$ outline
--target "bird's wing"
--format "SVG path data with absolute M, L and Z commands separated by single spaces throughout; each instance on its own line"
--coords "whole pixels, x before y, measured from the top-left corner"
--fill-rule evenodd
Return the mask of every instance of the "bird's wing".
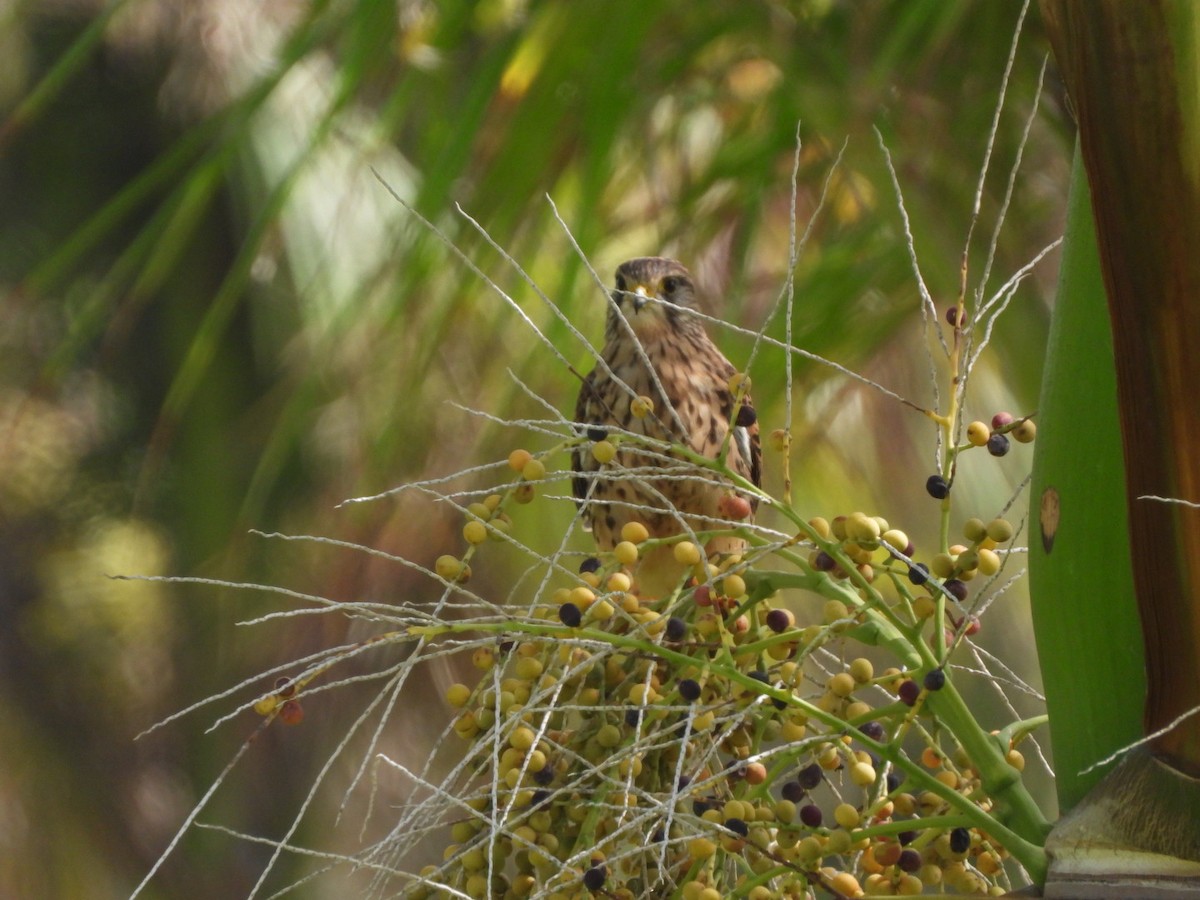
M 578 504 L 582 507 L 591 487 L 592 479 L 585 474 L 593 467 L 588 466 L 590 455 L 587 445 L 581 444 L 572 451 L 572 468 L 575 475 L 572 480 L 572 490 Z M 590 421 L 595 420 L 594 397 L 596 370 L 592 370 L 584 379 L 577 401 L 575 413 L 575 423 L 585 429 Z M 590 517 L 584 516 L 584 528 L 590 530 Z

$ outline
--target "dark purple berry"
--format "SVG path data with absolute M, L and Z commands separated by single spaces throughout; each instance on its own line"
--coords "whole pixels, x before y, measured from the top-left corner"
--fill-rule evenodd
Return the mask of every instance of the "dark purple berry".
M 969 850 L 971 843 L 970 831 L 966 827 L 960 826 L 951 830 L 949 838 L 949 844 L 951 851 L 957 854 L 964 854 Z
M 692 679 L 682 679 L 678 685 L 679 693 L 684 700 L 688 702 L 693 702 L 699 699 L 701 692 L 701 685 L 696 681 Z
M 607 436 L 607 432 L 604 428 L 592 426 L 586 430 L 587 437 L 592 441 L 596 442 L 604 440 Z
M 735 425 L 738 427 L 748 428 L 757 422 L 757 415 L 755 410 L 748 405 L 744 404 L 739 409 L 736 418 Z
M 769 676 L 764 670 L 754 670 L 746 674 L 751 678 L 765 684 L 769 684 Z
M 817 806 L 813 804 L 809 804 L 800 808 L 799 815 L 801 822 L 805 825 L 811 828 L 816 828 L 820 826 L 823 818 L 821 809 Z
M 591 891 L 598 891 L 603 887 L 607 874 L 606 866 L 598 865 L 590 868 L 585 872 L 582 879 L 584 887 Z
M 962 602 L 966 600 L 968 593 L 968 589 L 966 583 L 959 579 L 950 579 L 944 582 L 943 586 L 957 601 Z
M 797 778 L 798 783 L 806 790 L 813 790 L 820 784 L 823 778 L 823 772 L 819 764 L 813 763 L 799 771 Z
M 806 794 L 807 790 L 797 781 L 788 781 L 782 787 L 781 792 L 782 798 L 797 804 Z
M 768 627 L 775 633 L 781 633 L 789 629 L 793 623 L 793 618 L 786 609 L 772 609 L 767 614 L 765 620 Z
M 693 813 L 697 816 L 703 816 L 705 812 L 716 807 L 715 802 L 699 798 L 693 801 Z
M 996 457 L 1001 457 L 1007 454 L 1010 448 L 1010 443 L 1009 439 L 1005 434 L 997 433 L 993 433 L 989 438 L 986 445 L 989 453 Z
M 884 740 L 885 732 L 883 725 L 877 721 L 870 721 L 861 726 L 859 730 L 867 737 L 873 740 L 878 741 Z
M 928 671 L 924 677 L 923 682 L 924 688 L 929 691 L 938 691 L 942 689 L 946 682 L 946 676 L 943 669 L 939 668 Z
M 944 477 L 939 474 L 930 476 L 927 480 L 926 485 L 926 490 L 929 495 L 935 499 L 945 499 L 948 495 L 950 491 L 950 486 Z
M 686 636 L 687 630 L 687 624 L 683 619 L 676 617 L 670 617 L 667 622 L 665 630 L 665 636 L 667 640 L 674 642 L 680 641 Z
M 929 566 L 924 563 L 916 563 L 908 569 L 908 577 L 911 583 L 918 586 L 927 582 L 929 577 Z
M 548 785 L 554 780 L 555 774 L 555 769 L 551 766 L 546 766 L 531 775 L 536 784 L 544 785 Z
M 920 694 L 920 687 L 914 680 L 907 680 L 900 685 L 898 693 L 899 699 L 908 706 L 914 706 Z
M 836 562 L 829 554 L 824 551 L 819 551 L 816 557 L 814 565 L 818 571 L 832 571 L 836 566 Z
M 902 778 L 896 771 L 889 771 L 886 777 L 886 782 L 887 792 L 890 794 L 895 792 L 899 789 L 903 782 Z
M 945 318 L 948 324 L 952 326 L 957 326 L 958 322 L 958 310 L 957 306 L 949 306 L 945 313 Z
M 921 854 L 915 850 L 911 849 L 906 849 L 902 851 L 897 860 L 896 865 L 901 871 L 908 873 L 913 873 L 919 870 L 922 866 L 922 861 Z
M 558 612 L 560 620 L 566 625 L 571 628 L 578 627 L 581 623 L 582 617 L 582 613 L 578 606 L 573 603 L 568 602 L 561 605 Z
M 749 828 L 746 822 L 739 818 L 730 818 L 725 820 L 724 825 L 725 828 L 742 837 L 748 836 Z
M 549 801 L 552 795 L 551 791 L 538 789 L 533 792 L 531 798 L 531 804 L 533 807 L 537 807 Z M 541 770 L 544 771 L 553 771 L 548 769 Z
M 640 725 L 642 717 L 642 709 L 633 707 L 625 709 L 624 718 L 625 724 L 631 728 L 636 728 Z
M 897 841 L 903 846 L 910 844 L 917 838 L 918 832 L 914 830 L 908 830 L 897 833 Z
M 595 557 L 588 557 L 582 561 L 579 567 L 579 572 L 582 574 L 598 571 L 601 567 L 601 561 Z

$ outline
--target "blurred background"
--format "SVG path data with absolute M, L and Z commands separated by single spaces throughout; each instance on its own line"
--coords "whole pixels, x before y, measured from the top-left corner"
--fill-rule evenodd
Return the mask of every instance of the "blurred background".
M 266 541 L 249 530 L 325 535 L 380 548 L 425 565 L 460 546 L 458 514 L 416 493 L 338 509 L 339 501 L 551 445 L 546 438 L 467 415 L 455 403 L 510 419 L 547 415 L 512 376 L 569 416 L 579 382 L 495 293 L 389 193 L 394 190 L 512 297 L 579 371 L 592 357 L 455 205 L 461 205 L 593 342 L 601 339 L 605 301 L 573 241 L 607 284 L 623 258 L 664 253 L 691 266 L 709 312 L 745 329 L 762 329 L 788 276 L 790 215 L 807 227 L 828 178 L 828 195 L 797 266 L 792 341 L 926 405 L 934 401 L 916 283 L 876 128 L 894 157 L 924 278 L 941 311 L 956 299 L 975 190 L 1021 3 L 782 0 L 687 4 L 650 0 L 45 0 L 0 2 L 0 806 L 0 896 L 18 898 L 128 896 L 259 721 L 249 711 L 209 733 L 214 719 L 270 687 L 271 677 L 135 741 L 135 736 L 167 715 L 292 659 L 368 635 L 363 626 L 333 614 L 238 626 L 270 610 L 305 607 L 258 591 L 110 580 L 113 574 L 178 575 L 272 584 L 323 597 L 400 604 L 437 593 L 414 571 L 347 550 Z M 792 386 L 794 504 L 806 515 L 878 512 L 927 548 L 937 541 L 936 505 L 923 491 L 934 466 L 934 428 L 923 416 L 816 363 L 796 358 Z M 307 700 L 304 725 L 260 734 L 200 818 L 271 839 L 286 833 L 324 767 L 330 771 L 291 840 L 306 847 L 353 849 L 364 817 L 359 789 L 339 823 L 334 816 L 362 755 L 333 753 L 376 690 L 347 688 Z M 991 268 L 991 291 L 1060 234 L 1073 130 L 1051 70 L 1032 119 L 1046 47 L 1034 9 L 1017 47 L 969 261 L 973 287 L 989 261 L 988 245 L 1023 133 L 1029 136 Z M 1019 289 L 972 381 L 968 418 L 1034 411 L 1057 258 L 1052 254 Z M 243 896 L 257 880 L 271 849 L 209 830 L 190 830 L 141 895 L 156 898 Z M 1019 444 L 1005 459 L 970 453 L 961 468 L 955 518 L 996 515 L 1029 470 L 1033 449 Z M 1022 591 L 1012 589 L 991 608 L 979 640 L 1023 676 L 1037 682 Z M 378 738 L 392 755 L 420 760 L 446 716 L 417 685 Z M 784 355 L 764 347 L 751 369 L 764 430 L 786 426 Z M 573 516 L 569 503 L 540 503 L 514 526 L 522 542 L 553 546 Z M 522 564 L 495 545 L 481 555 L 472 588 L 503 597 Z M 267 894 L 305 875 L 312 863 L 286 855 L 267 881 Z M 302 884 L 295 897 L 348 896 L 337 875 Z M 735 364 L 748 358 L 752 339 L 724 331 L 715 337 Z M 340 673 L 371 672 L 395 661 L 367 656 Z M 386 783 L 368 829 L 387 829 L 387 790 Z M 798 128 L 803 143 L 794 208 L 791 181 Z M 780 489 L 783 465 L 768 458 L 768 487 Z M 464 476 L 451 483 L 475 489 L 492 476 Z M 781 314 L 765 330 L 783 340 Z

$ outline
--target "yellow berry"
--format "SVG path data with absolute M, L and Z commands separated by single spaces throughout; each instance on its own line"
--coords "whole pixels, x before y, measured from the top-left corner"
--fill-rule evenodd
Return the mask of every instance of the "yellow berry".
M 254 705 L 255 712 L 261 716 L 266 716 L 274 712 L 279 704 L 279 696 L 272 694 L 257 701 Z
M 891 547 L 904 554 L 908 548 L 909 540 L 907 534 L 897 529 L 891 529 L 884 532 L 881 539 Z
M 682 565 L 691 566 L 700 562 L 702 557 L 699 548 L 693 543 L 689 541 L 680 541 L 673 546 L 673 554 L 676 561 Z
M 628 522 L 621 528 L 621 540 L 637 544 L 649 539 L 649 532 L 645 525 L 640 522 Z
M 830 524 L 825 518 L 819 517 L 811 518 L 807 523 L 820 538 L 828 540 L 832 534 Z
M 581 586 L 571 590 L 569 594 L 569 601 L 575 605 L 581 610 L 585 610 L 589 608 L 595 600 L 595 594 L 590 588 Z
M 854 512 L 845 521 L 846 538 L 861 543 L 870 543 L 878 541 L 881 534 L 879 523 L 873 518 L 861 512 Z
M 526 681 L 531 682 L 540 676 L 544 670 L 544 665 L 537 657 L 523 656 L 517 660 L 514 666 L 514 672 L 517 677 Z
M 870 681 L 874 676 L 873 664 L 869 659 L 863 658 L 856 658 L 851 663 L 848 669 L 850 675 L 858 684 L 864 684 Z
M 740 393 L 744 394 L 750 392 L 751 382 L 750 377 L 744 373 L 737 372 L 732 375 L 727 382 L 727 386 L 730 392 L 736 396 Z
M 955 562 L 952 556 L 946 553 L 937 553 L 930 562 L 930 567 L 933 574 L 940 578 L 948 578 L 953 574 L 955 567 Z
M 456 581 L 462 572 L 463 566 L 462 562 L 454 556 L 448 555 L 443 555 L 438 557 L 435 563 L 435 571 L 442 578 L 448 581 Z
M 997 518 L 989 522 L 986 528 L 986 532 L 987 536 L 998 543 L 1004 543 L 1012 539 L 1014 531 L 1012 524 L 1003 518 Z
M 614 555 L 618 562 L 627 566 L 633 565 L 637 561 L 639 554 L 637 546 L 632 542 L 627 540 L 623 540 L 614 547 Z
M 630 412 L 635 418 L 642 419 L 651 414 L 654 409 L 654 403 L 651 398 L 643 395 L 635 398 L 630 404 Z
M 464 525 L 463 532 L 463 536 L 469 543 L 477 545 L 482 543 L 487 540 L 488 534 L 486 526 L 481 522 L 476 520 L 472 520 Z
M 621 732 L 619 727 L 613 723 L 609 723 L 604 725 L 597 731 L 595 739 L 600 746 L 606 749 L 611 749 L 619 745 L 621 741 Z
M 975 446 L 985 446 L 991 435 L 991 429 L 985 422 L 979 421 L 972 421 L 967 428 L 967 437 L 969 442 Z
M 875 783 L 877 777 L 876 770 L 868 763 L 859 762 L 850 767 L 850 779 L 857 785 L 861 787 L 866 787 Z
M 828 684 L 828 690 L 836 696 L 844 698 L 850 695 L 854 690 L 856 686 L 855 680 L 849 673 L 843 672 L 835 675 L 831 678 Z
M 616 613 L 613 605 L 606 600 L 599 600 L 589 608 L 588 613 L 591 618 L 602 621 L 610 618 Z
M 472 663 L 478 670 L 487 671 L 491 669 L 495 662 L 495 655 L 493 650 L 488 647 L 477 647 L 472 654 Z
M 508 741 L 509 745 L 516 750 L 523 752 L 532 748 L 536 740 L 536 733 L 530 728 L 526 726 L 521 726 L 514 729 L 510 735 Z
M 921 595 L 914 599 L 912 606 L 914 614 L 918 619 L 926 619 L 934 615 L 936 611 L 936 601 L 931 597 L 927 595 Z
M 1006 755 L 1006 762 L 1018 771 L 1023 771 L 1025 764 L 1024 756 L 1017 749 L 1010 749 Z
M 828 624 L 845 619 L 849 616 L 849 611 L 845 603 L 835 599 L 825 600 L 823 607 L 824 621 Z
M 591 450 L 592 455 L 595 461 L 603 465 L 609 463 L 615 458 L 616 452 L 615 446 L 609 440 L 601 440 L 593 444 Z
M 522 449 L 515 449 L 510 454 L 508 458 L 508 465 L 514 471 L 520 473 L 526 464 L 532 459 L 532 455 L 529 451 Z
M 453 726 L 456 733 L 463 739 L 469 739 L 474 737 L 479 732 L 479 726 L 473 713 L 468 710 L 461 715 L 456 720 Z
M 455 708 L 462 708 L 469 701 L 471 694 L 471 689 L 463 683 L 455 683 L 448 688 L 445 696 L 448 703 Z
M 1026 419 L 1020 423 L 1012 430 L 1011 434 L 1018 442 L 1025 443 L 1030 443 L 1036 438 L 1036 425 L 1032 420 Z
M 975 518 L 970 518 L 964 522 L 962 532 L 964 537 L 969 541 L 976 543 L 986 538 L 987 534 L 986 528 L 984 523 L 981 519 Z
M 857 699 L 846 706 L 845 713 L 846 720 L 856 720 L 864 718 L 872 713 L 873 707 L 868 703 Z
M 841 803 L 834 809 L 834 819 L 842 828 L 849 829 L 853 828 L 858 825 L 861 817 L 859 811 L 852 805 L 848 803 Z
M 701 861 L 709 858 L 715 853 L 717 848 L 714 842 L 705 838 L 695 838 L 688 842 L 688 855 L 694 861 Z
M 620 593 L 629 591 L 632 585 L 632 581 L 626 572 L 616 572 L 609 576 L 605 585 L 609 591 Z
M 838 895 L 852 898 L 863 896 L 863 891 L 856 877 L 850 873 L 844 872 L 838 872 L 830 878 L 829 885 Z
M 728 574 L 722 580 L 722 590 L 724 595 L 730 598 L 736 599 L 745 595 L 747 591 L 744 579 L 740 576 L 736 574 Z
M 994 550 L 981 548 L 977 553 L 979 572 L 985 576 L 990 576 L 995 574 L 999 571 L 1001 563 L 999 555 Z
M 522 468 L 521 472 L 522 478 L 528 481 L 536 481 L 545 477 L 546 473 L 545 465 L 540 460 L 531 458 Z

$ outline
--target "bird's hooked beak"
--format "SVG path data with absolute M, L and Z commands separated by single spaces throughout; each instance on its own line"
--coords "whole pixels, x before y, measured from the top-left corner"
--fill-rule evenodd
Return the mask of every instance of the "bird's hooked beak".
M 650 297 L 645 286 L 638 284 L 631 293 L 631 300 L 634 312 L 639 314 L 641 310 L 650 299 Z

